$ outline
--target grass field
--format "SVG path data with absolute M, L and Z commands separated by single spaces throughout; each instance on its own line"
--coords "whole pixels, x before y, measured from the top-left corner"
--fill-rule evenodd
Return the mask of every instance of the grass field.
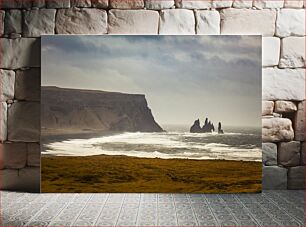
M 231 161 L 219 160 L 198 160 L 176 159 L 141 158 L 122 156 L 114 156 L 100 155 L 96 156 L 79 157 L 47 156 L 42 156 L 42 183 L 41 188 L 42 192 L 146 192 L 211 193 L 261 192 L 262 167 L 262 163 L 258 162 Z

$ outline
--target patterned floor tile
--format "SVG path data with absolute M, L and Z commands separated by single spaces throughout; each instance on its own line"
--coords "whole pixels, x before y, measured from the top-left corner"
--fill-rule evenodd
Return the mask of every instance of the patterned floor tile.
M 246 226 L 304 226 L 304 191 L 265 191 L 260 194 L 147 194 L 141 194 L 107 193 L 101 194 L 97 193 L 75 194 L 71 193 L 63 194 L 35 194 L 11 192 L 1 192 L 1 206 L 4 226 L 136 226 Z

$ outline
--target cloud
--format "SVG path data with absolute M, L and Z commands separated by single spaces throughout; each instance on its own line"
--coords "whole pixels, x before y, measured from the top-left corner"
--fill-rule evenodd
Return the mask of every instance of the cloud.
M 261 39 L 260 36 L 249 36 L 241 38 L 240 36 L 60 36 L 52 39 L 49 35 L 43 37 L 44 48 L 49 47 L 53 47 L 52 50 L 73 54 L 90 54 L 99 57 L 153 57 L 157 57 L 156 55 L 166 58 L 171 58 L 171 55 L 175 50 L 176 56 L 180 56 L 184 55 L 187 59 L 192 54 L 198 54 L 209 58 L 218 57 L 226 61 L 230 61 L 245 58 L 256 61 L 261 53 L 260 47 L 261 43 Z
M 168 122 L 174 123 L 178 121 L 182 123 L 193 121 L 193 115 L 203 115 L 208 114 L 222 118 L 226 124 L 245 124 L 258 125 L 261 107 L 260 98 L 261 100 L 261 36 L 255 36 L 54 36 L 43 36 L 42 41 L 42 85 L 54 85 L 66 87 L 82 88 L 145 94 L 158 121 L 163 123 Z M 226 106 L 227 115 L 219 110 Z M 240 106 L 244 106 L 242 112 Z M 250 116 L 248 119 L 242 116 Z

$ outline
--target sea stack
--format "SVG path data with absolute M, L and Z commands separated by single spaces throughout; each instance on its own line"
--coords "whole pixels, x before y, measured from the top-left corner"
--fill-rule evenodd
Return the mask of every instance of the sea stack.
M 210 133 L 215 131 L 215 128 L 213 123 L 207 118 L 206 117 L 203 127 L 200 126 L 200 121 L 198 118 L 191 127 L 190 130 L 191 133 Z M 223 134 L 224 133 L 222 128 L 221 126 L 221 122 L 219 122 L 218 127 L 218 132 L 219 134 Z
M 224 132 L 222 128 L 221 122 L 219 122 L 218 125 L 218 134 L 224 134 Z
M 191 133 L 201 133 L 202 131 L 202 129 L 200 125 L 200 121 L 198 118 L 191 127 L 190 130 Z
M 206 118 L 205 121 L 204 126 L 203 124 L 202 131 L 203 133 L 210 132 L 214 131 L 214 127 L 212 123 L 210 123 L 212 122 L 207 119 L 209 118 Z

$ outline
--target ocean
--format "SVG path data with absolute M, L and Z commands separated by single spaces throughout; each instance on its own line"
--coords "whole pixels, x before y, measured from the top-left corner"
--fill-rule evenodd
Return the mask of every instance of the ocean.
M 189 133 L 189 126 L 175 126 L 167 125 L 163 127 L 167 132 L 150 133 L 138 132 L 128 132 L 115 134 L 104 136 L 95 136 L 92 138 L 68 138 L 57 141 L 52 140 L 43 144 L 43 154 L 59 156 L 76 156 L 107 155 L 123 155 L 137 157 L 170 159 L 174 158 L 181 159 L 188 159 L 211 160 L 217 159 L 222 160 L 262 161 L 261 138 L 261 128 L 257 129 L 253 128 L 246 128 L 224 127 L 225 134 L 211 133 Z

